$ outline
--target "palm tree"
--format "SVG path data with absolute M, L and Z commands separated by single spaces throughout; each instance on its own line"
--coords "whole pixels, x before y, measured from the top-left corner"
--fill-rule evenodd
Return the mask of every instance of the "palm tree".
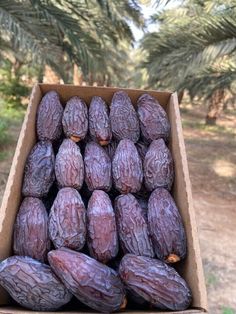
M 208 113 L 206 117 L 206 122 L 214 124 L 223 106 L 224 91 L 231 88 L 236 78 L 236 5 L 234 0 L 223 1 L 219 0 L 215 1 L 191 0 L 187 0 L 183 6 L 173 9 L 164 11 L 152 17 L 159 25 L 159 31 L 152 33 L 146 35 L 142 42 L 142 48 L 147 56 L 143 65 L 147 70 L 149 74 L 149 86 L 166 87 L 179 90 L 188 89 L 193 98 L 196 95 L 209 101 Z
M 132 44 L 134 39 L 129 25 L 127 19 L 140 27 L 144 27 L 144 23 L 138 3 L 134 0 L 118 0 L 116 1 L 108 0 L 5 0 L 0 2 L 0 23 L 1 29 L 0 36 L 1 40 L 8 44 L 12 51 L 23 52 L 26 60 L 39 64 L 51 66 L 61 77 L 65 77 L 65 73 L 63 63 L 77 64 L 81 70 L 86 80 L 92 72 L 95 76 L 107 73 L 107 56 L 116 53 L 115 45 L 119 45 L 122 39 Z

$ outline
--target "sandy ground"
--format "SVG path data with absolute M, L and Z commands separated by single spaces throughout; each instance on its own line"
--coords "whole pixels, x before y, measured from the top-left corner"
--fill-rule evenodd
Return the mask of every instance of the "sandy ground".
M 234 132 L 236 128 L 236 116 L 224 115 L 219 122 L 219 128 L 205 128 L 202 123 L 204 112 L 198 110 L 190 111 L 184 109 L 182 115 L 188 160 L 193 191 L 194 205 L 196 210 L 201 249 L 208 293 L 209 310 L 211 314 L 236 314 L 236 260 L 235 256 L 236 248 L 236 138 Z M 2 197 L 20 127 L 11 128 L 12 140 L 11 144 L 4 148 L 6 156 L 5 160 L 0 161 L 0 202 Z
M 194 206 L 196 211 L 200 242 L 201 251 L 203 262 L 208 295 L 209 311 L 212 314 L 232 314 L 236 313 L 236 260 L 235 256 L 236 248 L 236 132 L 234 135 L 232 130 L 236 131 L 236 118 L 224 115 L 218 124 L 226 129 L 217 131 L 202 127 L 196 128 L 196 123 L 202 119 L 203 115 L 196 112 L 196 115 L 182 114 L 183 120 L 185 141 L 189 165 L 190 175 L 193 191 Z

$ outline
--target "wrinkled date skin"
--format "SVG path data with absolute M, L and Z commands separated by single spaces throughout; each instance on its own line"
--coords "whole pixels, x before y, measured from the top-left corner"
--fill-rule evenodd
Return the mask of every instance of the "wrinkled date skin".
M 130 254 L 126 254 L 123 258 L 120 264 L 119 270 L 119 274 L 124 283 L 134 292 L 156 307 L 161 308 L 165 308 L 176 311 L 186 310 L 190 306 L 191 300 L 191 293 L 187 284 L 173 268 L 158 260 L 147 257 L 137 256 Z
M 39 199 L 31 197 L 26 197 L 23 201 L 21 205 L 18 213 L 16 219 L 14 227 L 14 241 L 13 250 L 15 255 L 29 256 L 42 262 L 46 262 L 47 254 L 50 249 L 50 241 L 48 231 L 48 215 L 43 202 Z
M 80 253 L 64 248 L 49 252 L 48 257 L 49 262 L 52 268 L 68 289 L 68 290 L 82 302 L 92 308 L 100 312 L 108 312 L 108 313 L 119 310 L 125 301 L 125 294 L 123 285 L 118 275 L 114 270 L 90 257 L 82 253 Z
M 76 142 L 78 142 L 82 139 L 84 139 L 87 133 L 88 129 L 88 110 L 87 106 L 84 101 L 80 98 L 76 96 L 74 96 L 66 103 L 66 107 L 65 107 L 62 120 L 63 128 L 65 135 L 69 138 Z
M 90 255 L 102 263 L 106 263 L 117 255 L 118 251 L 118 241 L 116 223 L 114 211 L 110 200 L 108 195 L 103 191 L 99 190 L 95 190 L 92 195 L 89 201 L 87 211 L 87 220 L 88 240 L 88 244 Z
M 150 192 L 156 188 L 162 187 L 166 188 L 170 190 L 172 186 L 174 178 L 174 169 L 173 160 L 170 152 L 163 139 L 159 139 L 153 141 L 150 146 L 144 160 L 144 171 L 145 183 L 146 187 Z
M 138 140 L 140 135 L 140 131 L 138 117 L 133 105 L 132 106 L 131 100 L 128 95 L 128 94 L 123 91 L 119 91 L 114 94 L 112 100 L 110 111 L 110 119 L 111 123 L 112 133 L 115 139 L 119 140 L 126 139 L 131 139 L 135 144 Z
M 152 192 L 148 202 L 148 220 L 149 228 L 155 252 L 158 258 L 168 263 L 173 263 L 178 261 L 182 259 L 186 256 L 186 236 L 181 216 L 171 195 L 166 189 L 162 188 L 158 188 Z
M 151 241 L 149 237 L 148 227 L 142 213 L 142 210 L 138 202 L 132 194 L 128 194 L 126 195 L 122 195 L 117 197 L 115 201 L 115 211 L 117 223 L 118 232 L 120 241 L 122 246 L 125 253 L 131 253 L 144 256 L 153 257 L 154 254 Z
M 84 204 L 80 195 L 78 191 L 72 188 L 64 188 L 59 191 L 51 209 L 49 216 L 49 232 L 50 238 L 56 248 L 67 247 L 76 250 L 82 249 L 85 243 L 86 237 L 86 213 Z
M 53 183 L 55 178 L 54 170 L 55 158 L 51 142 L 47 141 L 41 141 L 36 144 L 31 151 L 26 162 L 25 169 L 24 179 L 23 183 L 22 194 L 25 196 L 39 197 L 39 198 L 47 195 L 49 190 Z
M 112 171 L 113 179 L 116 189 L 121 193 L 127 194 L 128 193 L 134 193 L 140 190 L 142 183 L 143 177 L 142 162 L 140 157 L 134 144 L 131 140 L 125 139 L 120 141 L 114 156 L 112 163 Z
M 46 93 L 40 102 L 37 114 L 37 134 L 39 140 L 46 140 L 55 141 L 59 139 L 62 133 L 62 122 L 63 108 L 60 102 L 59 96 L 56 91 L 51 91 Z
M 105 102 L 101 97 L 95 96 L 94 96 L 90 104 L 89 109 L 89 129 L 91 137 L 93 140 L 103 146 L 108 144 L 110 141 L 112 137 L 111 127 L 109 117 L 108 108 Z
M 0 263 L 0 285 L 5 289 L 6 289 L 13 299 L 22 306 L 35 311 L 53 311 L 58 309 L 69 302 L 71 300 L 72 296 L 61 282 L 52 271 L 49 266 L 33 259 L 29 257 L 17 256 L 12 256 Z
M 61 187 L 72 187 L 79 190 L 82 186 L 84 178 L 84 164 L 82 156 L 80 152 L 79 146 L 73 141 L 69 139 L 64 139 L 62 143 L 56 156 L 55 165 L 55 173 L 58 184 Z
M 144 95 L 140 96 L 137 102 L 138 109 L 137 110 L 140 123 L 140 126 L 143 138 L 150 143 L 153 140 L 161 138 L 167 140 L 169 136 L 170 130 L 170 126 L 167 115 L 165 111 L 156 99 L 150 95 L 146 94 L 142 94 Z
M 85 181 L 90 191 L 97 190 L 95 189 L 100 189 L 106 191 L 110 191 L 112 183 L 111 170 L 111 161 L 105 150 L 98 144 L 94 142 L 91 142 L 86 145 L 84 157 L 85 173 Z

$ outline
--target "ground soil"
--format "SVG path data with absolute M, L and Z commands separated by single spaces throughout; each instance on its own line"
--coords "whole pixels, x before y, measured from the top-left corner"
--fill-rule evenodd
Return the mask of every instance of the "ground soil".
M 236 136 L 235 132 L 236 128 L 236 116 L 231 114 L 223 114 L 218 123 L 218 127 L 204 127 L 204 117 L 205 109 L 184 107 L 182 110 L 182 116 L 185 140 L 191 180 L 193 191 L 194 206 L 196 211 L 199 233 L 201 250 L 208 293 L 209 311 L 212 314 L 232 314 L 236 313 L 236 260 L 235 256 L 236 248 Z M 6 158 L 0 162 L 0 202 L 3 193 L 11 163 L 16 142 L 20 128 L 14 125 L 11 129 L 12 137 L 12 142 L 3 149 L 6 154 Z

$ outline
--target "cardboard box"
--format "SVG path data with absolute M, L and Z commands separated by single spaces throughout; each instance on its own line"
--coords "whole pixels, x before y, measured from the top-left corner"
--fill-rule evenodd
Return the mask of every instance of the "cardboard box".
M 177 94 L 173 93 L 152 91 L 146 91 L 156 98 L 164 108 L 168 114 L 171 125 L 171 133 L 169 146 L 174 160 L 175 170 L 175 180 L 172 192 L 183 219 L 187 237 L 188 255 L 185 261 L 180 263 L 178 270 L 190 286 L 193 296 L 192 308 L 185 311 L 182 313 L 201 313 L 207 311 L 207 304 L 206 291 L 198 240 L 197 230 L 193 206 L 187 161 L 181 123 Z M 58 85 L 38 84 L 33 88 L 30 100 L 16 149 L 9 176 L 0 211 L 0 260 L 4 259 L 11 255 L 12 249 L 12 240 L 13 226 L 18 208 L 21 200 L 21 188 L 25 163 L 29 153 L 36 141 L 35 126 L 36 114 L 38 105 L 43 95 L 50 90 L 55 90 L 59 93 L 63 105 L 71 97 L 76 95 L 80 96 L 89 104 L 91 99 L 94 95 L 103 97 L 106 102 L 110 104 L 113 94 L 119 88 L 91 87 L 87 87 L 67 85 Z M 7 294 L 1 289 L 0 296 L 0 313 L 25 313 L 24 309 L 20 307 L 9 307 Z M 145 91 L 141 90 L 127 89 L 126 90 L 135 106 L 137 99 Z M 148 310 L 144 313 L 153 313 L 158 311 Z M 135 309 L 129 313 L 138 313 Z M 82 313 L 76 310 L 71 313 Z

